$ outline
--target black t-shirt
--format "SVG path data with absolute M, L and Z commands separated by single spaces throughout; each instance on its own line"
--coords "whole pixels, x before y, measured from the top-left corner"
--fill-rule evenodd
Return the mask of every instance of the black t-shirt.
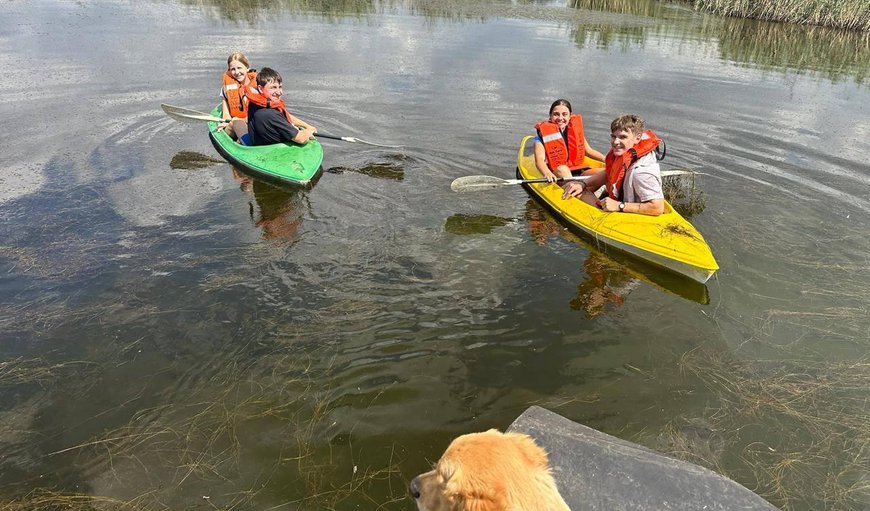
M 289 122 L 281 112 L 273 108 L 265 108 L 255 104 L 249 104 L 248 123 L 248 130 L 251 140 L 252 145 L 256 146 L 280 143 L 293 143 L 293 139 L 298 134 L 299 130 Z

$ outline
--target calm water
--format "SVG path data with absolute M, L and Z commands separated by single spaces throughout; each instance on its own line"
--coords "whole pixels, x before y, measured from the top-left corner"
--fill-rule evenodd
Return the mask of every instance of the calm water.
M 414 509 L 404 489 L 458 434 L 507 425 L 530 404 L 539 404 L 586 425 L 710 467 L 791 510 L 870 508 L 870 406 L 868 215 L 870 211 L 870 40 L 864 35 L 709 17 L 676 4 L 581 0 L 575 4 L 421 1 L 259 2 L 254 0 L 118 1 L 9 0 L 0 4 L 2 150 L 0 164 L 0 490 L 5 499 L 82 494 L 130 502 L 144 509 Z M 710 244 L 722 269 L 706 286 L 692 285 L 601 248 L 564 230 L 518 187 L 460 195 L 448 188 L 454 178 L 475 174 L 513 177 L 519 140 L 561 95 L 584 115 L 589 143 L 604 151 L 611 119 L 621 112 L 639 113 L 668 142 L 669 168 L 692 168 L 704 208 L 690 218 Z M 237 48 L 246 51 L 257 69 L 267 65 L 283 72 L 290 106 L 323 131 L 405 146 L 399 151 L 325 141 L 324 175 L 312 190 L 286 190 L 239 176 L 214 152 L 201 125 L 176 123 L 161 113 L 160 102 L 208 111 L 216 102 L 225 57 Z

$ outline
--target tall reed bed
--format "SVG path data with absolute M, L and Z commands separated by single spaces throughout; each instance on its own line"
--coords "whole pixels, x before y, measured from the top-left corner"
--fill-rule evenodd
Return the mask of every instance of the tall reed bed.
M 696 8 L 727 16 L 759 19 L 804 24 L 838 27 L 866 31 L 870 30 L 870 3 L 866 0 L 843 0 L 839 1 L 829 0 L 693 0 L 693 4 Z

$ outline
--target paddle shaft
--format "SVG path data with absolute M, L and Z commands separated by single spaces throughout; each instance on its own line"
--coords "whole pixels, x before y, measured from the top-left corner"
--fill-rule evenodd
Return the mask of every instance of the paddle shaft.
M 160 104 L 165 113 L 174 119 L 181 121 L 189 120 L 193 121 L 214 122 L 218 123 L 229 122 L 230 120 L 214 116 L 207 113 L 185 108 L 164 104 Z M 313 136 L 317 137 L 354 143 L 360 143 L 379 147 L 396 148 L 401 146 L 386 145 L 370 142 L 353 137 L 344 137 L 320 132 L 316 132 Z
M 549 182 L 548 178 L 536 178 L 534 179 L 512 180 L 505 180 L 512 184 L 542 183 Z M 560 177 L 556 179 L 556 182 L 566 181 L 583 181 L 588 180 L 591 176 L 574 176 L 570 177 Z

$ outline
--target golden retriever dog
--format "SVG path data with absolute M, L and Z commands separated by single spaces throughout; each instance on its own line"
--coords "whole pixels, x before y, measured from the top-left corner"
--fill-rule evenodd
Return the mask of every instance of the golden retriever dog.
M 410 492 L 416 502 L 419 511 L 570 511 L 558 491 L 549 466 L 546 452 L 528 435 L 517 433 L 503 433 L 492 429 L 485 432 L 462 435 L 453 441 L 436 464 L 434 470 L 415 477 L 410 484 Z

